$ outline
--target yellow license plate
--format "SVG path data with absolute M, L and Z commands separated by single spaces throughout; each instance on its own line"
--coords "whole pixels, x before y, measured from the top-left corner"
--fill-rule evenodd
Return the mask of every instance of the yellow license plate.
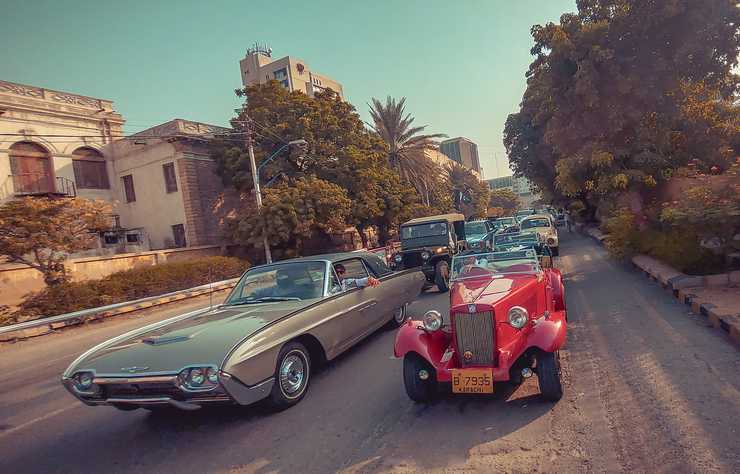
M 492 368 L 472 368 L 468 369 L 451 369 L 452 381 L 452 389 L 453 393 L 484 393 L 489 394 L 493 393 L 493 389 Z

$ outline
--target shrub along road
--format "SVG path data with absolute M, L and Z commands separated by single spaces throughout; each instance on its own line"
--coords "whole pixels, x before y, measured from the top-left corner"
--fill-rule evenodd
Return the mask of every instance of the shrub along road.
M 125 413 L 108 407 L 89 408 L 77 402 L 59 385 L 59 374 L 76 355 L 95 343 L 143 323 L 173 314 L 172 308 L 91 325 L 11 345 L 0 346 L 0 372 L 5 377 L 0 392 L 0 469 L 4 472 L 299 472 L 304 473 L 351 472 L 441 472 L 445 470 L 539 472 L 740 472 L 740 456 L 736 445 L 740 421 L 740 353 L 722 336 L 658 286 L 634 270 L 608 261 L 603 249 L 585 237 L 564 234 L 560 266 L 567 274 L 566 290 L 570 324 L 567 348 L 562 355 L 565 375 L 565 397 L 555 405 L 539 400 L 535 378 L 514 390 L 498 386 L 493 398 L 446 397 L 429 407 L 414 405 L 403 392 L 400 361 L 392 359 L 393 331 L 379 332 L 318 373 L 306 398 L 298 406 L 274 415 L 261 408 L 213 409 L 156 417 L 142 410 Z M 410 313 L 419 317 L 428 308 L 447 309 L 447 296 L 430 292 L 414 303 Z M 183 312 L 208 302 L 202 299 L 177 308 Z

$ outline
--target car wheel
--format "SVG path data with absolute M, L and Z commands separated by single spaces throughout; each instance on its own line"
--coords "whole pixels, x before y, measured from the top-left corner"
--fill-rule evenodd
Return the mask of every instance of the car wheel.
M 299 402 L 306 395 L 310 379 L 310 358 L 308 350 L 301 344 L 297 342 L 291 342 L 283 346 L 279 354 L 275 375 L 275 382 L 269 397 L 269 402 L 272 407 L 278 410 L 285 409 Z
M 449 291 L 449 266 L 446 261 L 442 260 L 437 263 L 435 267 L 435 282 L 440 292 L 445 292 Z
M 406 320 L 407 316 L 407 304 L 404 304 L 399 308 L 394 311 L 393 317 L 389 323 L 389 326 L 393 328 L 397 328 L 401 326 Z
M 549 401 L 559 401 L 563 394 L 561 379 L 561 368 L 560 363 L 559 354 L 556 350 L 555 352 L 541 352 L 537 357 L 537 368 L 538 382 L 542 396 Z
M 414 401 L 420 403 L 427 403 L 432 401 L 435 397 L 437 388 L 436 373 L 432 367 L 424 360 L 419 356 L 415 354 L 407 354 L 404 358 L 404 364 L 403 371 L 405 388 L 408 396 Z

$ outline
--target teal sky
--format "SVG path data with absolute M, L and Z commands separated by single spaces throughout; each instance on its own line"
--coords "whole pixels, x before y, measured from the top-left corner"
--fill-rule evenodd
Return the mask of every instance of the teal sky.
M 509 174 L 501 135 L 507 115 L 517 109 L 526 84 L 524 75 L 531 60 L 531 25 L 557 20 L 562 13 L 575 10 L 575 0 L 506 1 L 502 0 L 414 1 L 388 0 L 240 1 L 76 1 L 4 0 L 0 24 L 4 44 L 0 53 L 0 79 L 110 99 L 127 121 L 127 132 L 137 131 L 177 117 L 225 126 L 239 103 L 232 90 L 241 86 L 238 62 L 254 41 L 267 42 L 273 49 L 273 57 L 294 56 L 305 60 L 311 69 L 342 82 L 347 98 L 367 121 L 367 104 L 371 97 L 407 97 L 407 108 L 428 131 L 467 137 L 478 143 L 485 178 Z

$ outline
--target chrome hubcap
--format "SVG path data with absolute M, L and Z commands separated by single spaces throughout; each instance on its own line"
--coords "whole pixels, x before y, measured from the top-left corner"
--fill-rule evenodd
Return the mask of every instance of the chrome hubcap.
M 394 314 L 394 319 L 399 323 L 404 321 L 405 319 L 406 306 L 403 306 L 402 307 L 397 309 Z
M 291 396 L 297 394 L 303 386 L 306 374 L 306 365 L 304 359 L 297 353 L 290 353 L 283 361 L 280 368 L 280 373 L 279 375 L 281 388 L 286 395 Z

